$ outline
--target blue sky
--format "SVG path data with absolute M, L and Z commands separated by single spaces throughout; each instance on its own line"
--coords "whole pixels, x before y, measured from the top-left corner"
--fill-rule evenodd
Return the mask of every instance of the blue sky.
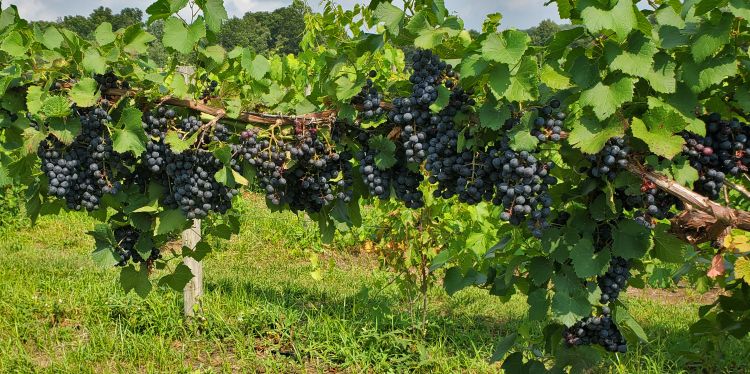
M 490 13 L 499 12 L 503 14 L 502 25 L 506 28 L 526 28 L 536 25 L 541 21 L 548 18 L 559 22 L 556 5 L 544 6 L 545 0 L 445 0 L 447 8 L 462 18 L 468 28 L 480 29 L 485 16 Z M 77 14 L 87 15 L 95 8 L 99 6 L 105 6 L 117 11 L 124 7 L 138 7 L 144 10 L 152 1 L 150 0 L 3 0 L 4 5 L 12 4 L 17 5 L 23 18 L 34 20 L 54 20 L 60 16 Z M 225 0 L 225 5 L 230 15 L 240 16 L 248 11 L 263 11 L 272 10 L 290 4 L 292 0 Z M 361 0 L 339 0 L 335 1 L 348 9 L 357 3 L 367 3 Z M 314 9 L 320 9 L 319 0 L 308 0 L 309 5 Z

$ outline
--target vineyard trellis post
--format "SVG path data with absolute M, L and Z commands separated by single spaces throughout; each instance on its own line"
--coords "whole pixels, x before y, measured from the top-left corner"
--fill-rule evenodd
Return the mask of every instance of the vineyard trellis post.
M 203 263 L 189 256 L 184 258 L 184 263 L 190 270 L 193 275 L 193 277 L 186 285 L 183 291 L 184 313 L 185 317 L 194 317 L 196 309 L 200 310 L 200 300 L 203 294 Z M 190 251 L 194 251 L 201 238 L 201 220 L 195 219 L 193 223 L 192 227 L 182 232 L 182 238 L 183 246 L 188 248 Z

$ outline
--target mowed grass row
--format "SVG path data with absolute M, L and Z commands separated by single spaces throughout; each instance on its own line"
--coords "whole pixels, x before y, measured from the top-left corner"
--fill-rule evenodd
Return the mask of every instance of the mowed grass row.
M 245 213 L 241 233 L 215 251 L 205 260 L 206 294 L 203 300 L 203 318 L 186 323 L 182 316 L 181 294 L 156 287 L 145 301 L 120 289 L 117 269 L 98 269 L 89 257 L 94 242 L 85 234 L 96 223 L 82 214 L 68 213 L 41 219 L 36 227 L 0 232 L 0 372 L 283 372 L 498 372 L 500 364 L 488 364 L 495 340 L 511 332 L 527 330 L 538 336 L 541 326 L 524 321 L 528 306 L 523 298 L 515 297 L 504 303 L 480 289 L 468 289 L 449 297 L 438 286 L 430 291 L 429 327 L 426 338 L 413 328 L 419 317 L 411 315 L 408 301 L 393 285 L 386 287 L 393 275 L 378 269 L 377 259 L 371 255 L 329 250 L 321 256 L 323 263 L 336 263 L 326 267 L 319 282 L 311 277 L 310 247 L 318 247 L 314 227 L 293 215 L 270 213 L 258 199 L 248 198 L 240 202 Z M 741 372 L 750 358 L 749 340 L 727 342 L 722 355 L 708 354 L 699 362 L 687 362 L 678 352 L 690 349 L 687 328 L 697 317 L 697 303 L 673 297 L 668 299 L 640 294 L 626 296 L 631 312 L 653 340 L 647 344 L 631 344 L 630 354 L 609 357 L 594 371 L 620 373 Z

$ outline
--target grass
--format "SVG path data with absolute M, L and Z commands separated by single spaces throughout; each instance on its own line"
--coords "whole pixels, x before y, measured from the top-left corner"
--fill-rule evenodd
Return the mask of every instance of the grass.
M 205 262 L 206 276 L 203 318 L 186 322 L 181 315 L 181 295 L 158 287 L 144 301 L 132 294 L 125 295 L 119 287 L 117 269 L 97 269 L 89 256 L 93 241 L 85 234 L 95 223 L 84 215 L 69 213 L 41 219 L 36 227 L 0 231 L 0 372 L 66 372 L 77 373 L 128 372 L 438 372 L 497 373 L 500 364 L 488 364 L 495 339 L 511 332 L 528 330 L 532 336 L 538 336 L 541 327 L 524 321 L 528 305 L 518 296 L 505 303 L 479 289 L 464 290 L 449 298 L 440 288 L 430 290 L 429 326 L 426 338 L 412 328 L 415 319 L 394 285 L 383 289 L 393 275 L 379 269 L 375 257 L 342 251 L 328 251 L 321 260 L 336 266 L 325 266 L 322 281 L 311 278 L 310 247 L 319 247 L 313 230 L 291 214 L 271 214 L 254 199 L 247 199 L 242 203 L 246 213 L 241 234 L 222 244 Z M 650 335 L 651 343 L 632 344 L 630 354 L 609 357 L 593 371 L 607 373 L 741 372 L 750 355 L 748 340 L 725 342 L 721 357 L 711 351 L 690 362 L 679 352 L 691 350 L 687 328 L 698 317 L 696 298 L 659 297 L 645 292 L 626 296 L 632 313 Z

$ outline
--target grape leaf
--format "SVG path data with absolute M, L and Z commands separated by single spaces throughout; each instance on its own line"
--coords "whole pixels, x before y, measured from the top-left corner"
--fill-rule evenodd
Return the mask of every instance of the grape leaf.
M 496 64 L 492 69 L 492 70 L 489 74 L 488 84 L 494 96 L 499 100 L 504 98 L 504 94 L 510 85 L 510 70 L 506 64 Z
M 56 27 L 52 26 L 46 29 L 43 36 L 42 42 L 47 48 L 52 49 L 56 49 L 60 46 L 64 39 L 62 35 L 57 29 Z
M 633 99 L 633 90 L 636 82 L 634 78 L 623 77 L 608 85 L 600 82 L 593 87 L 581 93 L 580 104 L 585 107 L 591 107 L 596 115 L 600 120 L 604 120 L 611 116 L 623 104 Z
M 148 277 L 148 266 L 141 266 L 140 271 L 135 269 L 135 268 L 132 264 L 121 269 L 120 278 L 120 283 L 126 294 L 133 290 L 142 298 L 144 298 L 148 295 L 152 288 L 151 282 Z
M 93 231 L 87 233 L 95 239 L 95 249 L 92 255 L 95 264 L 103 268 L 110 268 L 115 266 L 120 260 L 120 256 L 115 252 L 116 242 L 114 235 L 110 226 L 106 224 L 96 224 Z
M 538 88 L 538 69 L 535 59 L 527 58 L 522 60 L 516 72 L 511 76 L 509 85 L 504 94 L 505 98 L 511 101 L 523 101 L 535 99 L 539 95 Z
M 537 289 L 528 293 L 527 302 L 529 304 L 529 308 L 528 312 L 530 320 L 535 321 L 543 321 L 547 319 L 548 311 L 550 306 L 550 302 L 547 296 L 548 292 L 546 289 Z
M 196 3 L 201 9 L 205 18 L 205 22 L 208 29 L 215 33 L 219 33 L 222 22 L 228 18 L 228 15 L 223 3 L 223 0 L 196 0 Z
M 55 96 L 50 96 L 45 99 L 43 104 L 41 110 L 46 116 L 51 117 L 66 117 L 70 114 L 71 110 L 70 102 L 66 97 L 58 95 L 53 95 Z
M 494 344 L 493 353 L 490 359 L 490 363 L 494 363 L 504 359 L 507 353 L 513 346 L 517 337 L 517 333 L 512 333 L 500 339 L 495 345 Z
M 397 36 L 399 33 L 399 28 L 400 24 L 404 18 L 404 12 L 399 8 L 387 2 L 383 2 L 378 4 L 373 13 L 376 20 L 384 23 L 386 29 L 392 34 Z
M 737 74 L 738 70 L 737 63 L 733 57 L 726 56 L 718 58 L 705 60 L 703 63 L 698 64 L 691 61 L 688 61 L 683 64 L 681 78 L 688 86 L 692 92 L 697 94 L 702 92 L 714 85 L 721 83 L 726 79 Z
M 96 81 L 92 78 L 86 77 L 77 82 L 72 88 L 69 94 L 72 101 L 79 107 L 90 107 L 95 105 L 99 98 Z
M 657 155 L 670 159 L 681 152 L 685 141 L 681 136 L 675 134 L 685 129 L 687 124 L 680 115 L 673 111 L 669 111 L 661 107 L 649 110 L 642 119 L 635 117 L 632 120 L 631 130 L 634 136 L 644 141 L 652 152 Z
M 750 260 L 746 257 L 742 257 L 737 259 L 734 265 L 735 277 L 742 280 L 746 283 L 750 284 Z
M 575 245 L 570 254 L 575 273 L 581 278 L 586 278 L 601 274 L 605 271 L 610 261 L 611 256 L 609 250 L 603 250 L 597 253 L 594 250 L 594 245 L 590 238 L 581 238 Z
M 730 0 L 728 6 L 729 10 L 738 18 L 743 18 L 746 20 L 750 19 L 750 5 L 744 0 Z
M 671 167 L 672 176 L 676 182 L 684 186 L 692 188 L 693 187 L 693 183 L 699 179 L 699 174 L 697 170 L 691 166 L 687 160 L 679 160 L 681 161 L 674 162 Z
M 537 286 L 541 286 L 545 283 L 550 279 L 552 275 L 553 269 L 552 263 L 543 257 L 535 257 L 528 263 L 528 268 L 529 276 L 534 284 Z
M 127 107 L 122 113 L 118 123 L 118 128 L 113 130 L 113 149 L 120 153 L 131 152 L 135 155 L 139 155 L 146 150 L 145 144 L 149 141 L 143 129 L 141 120 L 142 112 L 134 107 Z
M 194 276 L 189 267 L 183 263 L 177 266 L 172 274 L 169 274 L 162 277 L 159 282 L 159 285 L 165 285 L 171 288 L 176 291 L 182 291 L 186 285 L 191 281 Z
M 595 34 L 605 30 L 611 30 L 616 33 L 618 40 L 625 40 L 629 33 L 638 26 L 638 23 L 632 0 L 619 0 L 613 8 L 608 10 L 599 8 L 600 3 L 596 0 L 583 0 L 578 2 L 578 8 L 584 25 L 590 32 Z
M 19 33 L 14 31 L 9 34 L 5 36 L 3 41 L 0 45 L 0 50 L 5 52 L 14 57 L 19 57 L 24 55 L 27 51 L 27 47 L 24 43 L 23 36 Z
M 635 33 L 627 41 L 623 50 L 620 45 L 610 41 L 605 45 L 605 57 L 611 70 L 619 70 L 627 74 L 640 77 L 646 77 L 652 70 L 653 58 L 657 51 L 657 48 L 650 38 L 646 38 L 642 33 Z
M 519 62 L 527 49 L 528 45 L 531 40 L 528 34 L 524 32 L 515 30 L 506 30 L 501 33 L 493 33 L 489 34 L 482 44 L 482 56 L 488 60 L 507 64 L 512 66 Z
M 720 21 L 703 22 L 695 33 L 695 37 L 690 43 L 690 48 L 695 62 L 700 63 L 717 52 L 730 42 L 730 33 L 733 26 L 732 15 L 725 13 L 721 13 L 722 17 Z
M 591 116 L 587 115 L 573 125 L 573 129 L 569 134 L 568 142 L 577 148 L 579 148 L 583 153 L 594 154 L 600 151 L 609 139 L 615 137 L 624 135 L 625 131 L 625 126 L 619 119 L 612 117 L 604 123 Z
M 649 230 L 632 220 L 624 220 L 619 223 L 617 227 L 613 230 L 613 238 L 612 251 L 614 256 L 619 256 L 626 259 L 639 258 L 643 256 L 651 246 L 651 242 Z
M 85 70 L 93 73 L 102 74 L 106 72 L 107 64 L 105 58 L 101 56 L 97 50 L 93 48 L 88 48 L 84 54 L 82 64 Z
M 140 24 L 135 24 L 126 29 L 123 35 L 123 40 L 124 44 L 123 50 L 128 53 L 133 54 L 141 54 L 146 52 L 148 48 L 148 43 L 154 41 L 155 37 L 147 32 L 143 31 Z
M 396 145 L 387 138 L 381 135 L 369 139 L 369 143 L 370 148 L 380 151 L 375 156 L 375 164 L 378 169 L 385 170 L 396 164 L 395 153 Z
M 654 244 L 653 253 L 655 257 L 664 262 L 679 263 L 683 263 L 685 259 L 684 256 L 685 243 L 680 240 L 668 231 L 670 226 L 665 224 L 660 224 L 655 228 L 653 238 Z
M 169 17 L 164 23 L 164 30 L 162 42 L 165 46 L 173 49 L 183 54 L 186 54 L 193 50 L 199 40 L 205 36 L 206 32 L 203 22 L 203 18 L 199 18 L 193 23 L 187 27 L 182 20 L 176 17 Z
M 94 34 L 95 39 L 100 46 L 107 45 L 115 41 L 116 38 L 113 32 L 112 25 L 108 22 L 103 22 L 95 29 Z
M 166 210 L 160 213 L 156 219 L 155 232 L 156 235 L 161 235 L 177 231 L 186 227 L 188 222 L 184 214 L 179 209 L 173 209 L 169 210 Z

